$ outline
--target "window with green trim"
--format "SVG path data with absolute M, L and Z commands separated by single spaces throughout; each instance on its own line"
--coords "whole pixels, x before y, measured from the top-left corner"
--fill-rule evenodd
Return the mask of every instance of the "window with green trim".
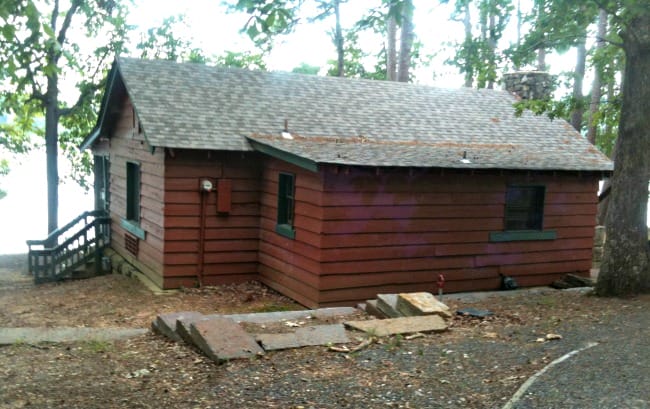
M 505 211 L 505 223 L 504 230 L 509 231 L 532 230 L 542 230 L 543 226 L 543 219 L 545 190 L 545 186 L 532 186 L 512 185 L 507 187 Z
M 295 181 L 295 175 L 287 173 L 279 173 L 278 186 L 277 220 L 276 231 L 281 234 L 291 238 L 295 238 L 295 232 L 293 228 L 294 218 L 294 203 Z
M 132 162 L 127 162 L 126 185 L 127 185 L 126 194 L 126 220 L 138 223 L 140 220 L 140 164 Z

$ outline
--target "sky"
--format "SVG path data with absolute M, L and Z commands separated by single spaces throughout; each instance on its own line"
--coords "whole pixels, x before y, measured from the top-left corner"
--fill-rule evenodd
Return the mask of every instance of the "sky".
M 134 0 L 134 7 L 130 10 L 129 23 L 138 26 L 140 30 L 160 25 L 165 17 L 183 14 L 188 30 L 178 33 L 185 38 L 191 38 L 194 44 L 208 55 L 219 55 L 227 51 L 257 51 L 246 35 L 240 33 L 249 17 L 243 13 L 228 12 L 225 2 L 234 4 L 235 0 Z M 417 39 L 423 44 L 422 53 L 431 57 L 431 66 L 414 70 L 415 82 L 430 85 L 449 88 L 462 87 L 463 79 L 457 68 L 443 63 L 454 54 L 453 44 L 462 41 L 464 33 L 462 22 L 448 21 L 453 9 L 453 1 L 443 4 L 439 1 L 425 0 L 414 0 L 415 11 L 414 22 Z M 328 33 L 334 25 L 334 16 L 326 20 L 298 25 L 293 34 L 279 38 L 266 60 L 269 70 L 289 71 L 303 63 L 321 67 L 324 74 L 329 60 L 336 59 L 336 51 Z M 350 0 L 340 6 L 343 30 L 350 28 L 372 8 L 380 4 L 382 0 Z M 549 53 L 547 60 L 551 74 L 555 75 L 572 70 L 575 63 L 575 50 L 570 50 L 561 55 Z M 360 36 L 359 42 L 363 50 L 374 54 L 380 50 L 383 39 L 381 35 L 368 31 Z M 505 48 L 516 41 L 516 25 L 510 23 L 498 47 Z M 305 3 L 306 16 L 315 14 L 312 0 Z M 587 73 L 583 92 L 588 93 L 592 74 Z M 533 0 L 520 0 L 524 13 L 531 5 Z M 560 89 L 559 93 L 567 93 L 567 89 Z M 133 41 L 137 42 L 138 35 L 134 34 Z
M 207 55 L 220 54 L 227 50 L 232 51 L 255 50 L 252 42 L 238 31 L 245 26 L 248 16 L 241 13 L 227 13 L 227 9 L 222 2 L 213 0 L 135 0 L 135 5 L 130 14 L 130 23 L 142 27 L 160 25 L 164 18 L 173 15 L 184 14 L 186 22 L 190 29 L 182 35 L 193 40 L 198 47 L 205 51 Z M 452 5 L 429 0 L 414 0 L 415 9 L 414 24 L 418 38 L 423 44 L 423 54 L 433 55 L 432 66 L 416 71 L 416 82 L 445 87 L 461 87 L 463 80 L 456 68 L 442 64 L 453 52 L 447 45 L 462 40 L 463 30 L 462 23 L 447 21 L 453 9 Z M 336 58 L 336 52 L 328 33 L 334 25 L 334 17 L 327 20 L 306 24 L 299 24 L 294 34 L 281 38 L 267 59 L 269 69 L 274 70 L 290 71 L 304 62 L 310 65 L 326 67 L 328 60 Z M 341 5 L 342 25 L 344 29 L 352 27 L 369 9 L 380 4 L 380 0 L 351 0 Z M 375 52 L 379 50 L 383 37 L 369 32 L 360 37 L 360 43 L 364 51 Z M 513 31 L 506 33 L 504 43 L 515 41 L 516 35 Z M 560 69 L 556 61 L 551 61 L 552 65 L 558 66 L 558 70 L 566 68 L 566 63 Z M 313 15 L 313 9 L 306 8 L 306 15 Z M 574 61 L 568 55 L 559 60 Z

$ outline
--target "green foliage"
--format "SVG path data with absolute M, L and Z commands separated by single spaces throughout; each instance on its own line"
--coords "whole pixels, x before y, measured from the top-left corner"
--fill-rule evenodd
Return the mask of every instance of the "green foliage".
M 287 34 L 293 31 L 299 20 L 297 15 L 303 0 L 238 0 L 233 4 L 229 4 L 230 10 L 244 12 L 250 15 L 250 17 L 246 24 L 242 29 L 257 46 L 268 51 L 271 49 L 274 38 L 279 35 Z
M 61 147 L 67 156 L 79 156 L 76 146 L 87 133 L 92 129 L 99 100 L 100 85 L 111 59 L 122 49 L 127 28 L 125 21 L 125 9 L 114 1 L 74 0 L 66 4 L 67 9 L 60 8 L 58 3 L 13 0 L 0 6 L 0 22 L 2 38 L 0 42 L 0 80 L 4 85 L 0 99 L 0 115 L 6 115 L 12 120 L 1 127 L 3 145 L 10 151 L 22 153 L 32 146 L 32 136 L 43 136 L 58 139 L 58 135 L 45 135 L 45 113 L 49 110 L 53 115 L 55 125 L 52 129 L 61 128 Z M 74 84 L 77 90 L 76 101 L 71 103 L 59 97 L 61 81 Z M 94 39 L 102 45 L 91 50 L 81 38 L 71 38 L 73 32 Z M 78 163 L 87 167 L 80 169 L 80 174 L 89 170 L 89 157 L 79 158 Z
M 320 67 L 318 66 L 313 66 L 303 62 L 299 66 L 292 69 L 293 74 L 294 73 L 298 73 L 312 75 L 316 75 L 320 72 Z
M 587 36 L 587 27 L 597 19 L 598 8 L 594 0 L 577 0 L 569 2 L 562 0 L 535 0 L 533 12 L 524 17 L 524 22 L 532 25 L 532 29 L 525 35 L 522 44 L 514 44 L 506 53 L 516 68 L 532 63 L 535 59 L 535 53 L 541 49 L 553 50 L 562 53 L 575 46 Z
M 455 56 L 445 62 L 449 65 L 458 67 L 460 72 L 465 74 L 466 84 L 472 84 L 479 88 L 491 87 L 497 80 L 499 69 L 503 67 L 506 60 L 505 55 L 497 49 L 497 44 L 501 39 L 509 21 L 509 16 L 514 8 L 511 0 L 481 0 L 477 2 L 472 2 L 468 0 L 457 0 L 455 11 L 451 19 L 458 21 L 462 20 L 466 28 L 466 35 L 463 43 L 451 44 L 456 50 Z M 470 17 L 476 13 L 478 17 L 478 24 L 473 24 Z M 479 29 L 475 32 L 474 26 Z
M 217 56 L 214 62 L 218 66 L 230 67 L 266 71 L 267 68 L 262 55 L 256 54 L 249 52 L 240 52 L 226 51 L 225 55 Z
M 161 59 L 173 61 L 188 61 L 198 63 L 205 63 L 209 60 L 203 54 L 201 50 L 192 46 L 191 40 L 180 37 L 174 33 L 189 29 L 184 21 L 185 15 L 179 15 L 166 18 L 159 27 L 155 27 L 148 29 L 146 35 L 143 34 L 139 42 L 136 47 L 141 52 L 140 57 L 144 59 Z
M 380 79 L 386 79 L 386 74 L 385 67 L 381 70 L 367 70 L 363 61 L 368 59 L 369 53 L 364 52 L 358 45 L 358 33 L 352 29 L 345 34 L 343 76 L 355 78 Z M 338 76 L 337 61 L 333 59 L 328 61 L 328 67 L 327 76 Z
M 95 353 L 103 353 L 107 352 L 111 350 L 113 346 L 111 342 L 104 340 L 89 340 L 83 343 L 83 347 L 88 350 Z

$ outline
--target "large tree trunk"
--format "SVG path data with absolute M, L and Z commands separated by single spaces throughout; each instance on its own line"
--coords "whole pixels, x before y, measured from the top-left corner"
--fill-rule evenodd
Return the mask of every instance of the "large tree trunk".
M 334 4 L 335 18 L 336 21 L 335 26 L 335 39 L 338 59 L 337 60 L 337 75 L 342 78 L 345 75 L 344 70 L 344 41 L 341 24 L 340 11 L 340 0 L 334 0 Z
M 414 38 L 413 17 L 414 9 L 412 0 L 404 0 L 402 6 L 402 21 L 400 41 L 399 63 L 397 77 L 398 82 L 408 82 L 410 79 L 410 70 L 412 55 L 412 47 Z
M 576 131 L 580 132 L 582 128 L 583 116 L 584 112 L 583 99 L 584 98 L 582 89 L 585 74 L 586 54 L 586 43 L 585 45 L 586 38 L 582 38 L 576 47 L 577 51 L 577 58 L 574 76 L 573 97 L 575 105 L 571 114 L 571 123 Z
M 48 229 L 49 234 L 58 228 L 58 183 L 59 183 L 58 170 L 58 79 L 55 74 L 48 77 L 48 90 L 46 94 L 45 109 L 46 113 L 45 118 L 45 133 L 47 184 Z M 52 243 L 47 244 L 52 246 Z
M 604 257 L 597 283 L 596 290 L 599 295 L 627 295 L 650 291 L 650 278 L 647 218 L 648 184 L 650 177 L 650 156 L 650 108 L 647 103 L 650 99 L 650 9 L 636 8 L 638 14 L 631 18 L 625 29 L 621 34 L 626 58 L 621 116 L 616 147 L 616 158 L 606 226 L 607 236 L 604 252 Z
M 389 81 L 397 81 L 397 62 L 396 39 L 397 25 L 395 17 L 391 12 L 388 17 L 387 26 L 387 45 L 386 49 L 387 57 L 387 75 L 386 79 Z
M 596 145 L 597 127 L 595 117 L 600 107 L 600 102 L 602 95 L 602 89 L 600 71 L 597 67 L 594 71 L 594 78 L 592 83 L 590 104 L 589 111 L 589 121 L 587 129 L 587 138 L 591 144 Z M 607 29 L 607 23 L 608 15 L 606 11 L 601 9 L 599 13 L 598 27 L 597 31 L 596 48 L 597 51 L 601 50 L 605 45 L 605 37 Z

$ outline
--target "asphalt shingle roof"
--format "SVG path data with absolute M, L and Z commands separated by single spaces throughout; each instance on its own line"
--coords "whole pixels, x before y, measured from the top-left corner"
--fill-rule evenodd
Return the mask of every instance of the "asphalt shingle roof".
M 444 89 L 412 84 L 211 67 L 199 64 L 119 58 L 117 66 L 149 142 L 153 146 L 177 148 L 227 150 L 252 150 L 249 140 L 316 162 L 351 165 L 562 170 L 612 170 L 612 163 L 563 120 L 553 120 L 527 112 L 520 117 L 515 116 L 513 96 L 502 90 Z M 286 119 L 293 140 L 281 137 Z

